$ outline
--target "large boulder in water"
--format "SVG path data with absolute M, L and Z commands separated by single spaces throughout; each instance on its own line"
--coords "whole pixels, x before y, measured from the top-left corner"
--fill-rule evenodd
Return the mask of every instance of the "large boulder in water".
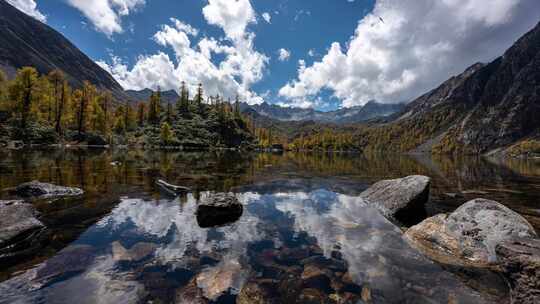
M 243 212 L 243 206 L 233 194 L 223 193 L 219 193 L 210 196 L 202 200 L 199 204 L 197 210 L 197 221 L 200 227 L 204 228 L 218 226 L 233 222 L 239 219 Z
M 46 227 L 36 218 L 37 212 L 31 204 L 24 203 L 21 201 L 0 201 L 0 261 L 2 261 L 29 253 L 34 249 L 39 248 L 39 239 Z
M 426 176 L 415 175 L 402 178 L 389 180 L 383 180 L 376 183 L 360 194 L 360 197 L 364 199 L 368 205 L 374 206 L 378 209 L 387 217 L 401 220 L 411 216 L 415 217 L 425 213 L 424 207 L 429 198 L 430 184 L 430 178 Z
M 448 215 L 442 214 L 429 218 L 407 230 L 405 237 L 411 245 L 415 247 L 432 259 L 442 263 L 454 265 L 484 267 L 493 266 L 497 263 L 496 246 L 504 242 L 521 237 L 536 237 L 536 233 L 532 226 L 520 215 L 499 203 L 494 201 L 483 199 L 475 199 L 464 204 L 452 213 Z
M 76 196 L 81 195 L 84 193 L 82 189 L 71 187 L 65 187 L 47 183 L 43 183 L 38 181 L 33 181 L 21 184 L 15 188 L 14 193 L 19 196 L 24 197 L 51 198 L 57 197 L 72 196 Z
M 500 260 L 502 271 L 512 284 L 511 297 L 514 303 L 540 303 L 540 239 L 520 238 L 514 240 L 506 241 L 496 246 L 496 251 L 497 255 Z

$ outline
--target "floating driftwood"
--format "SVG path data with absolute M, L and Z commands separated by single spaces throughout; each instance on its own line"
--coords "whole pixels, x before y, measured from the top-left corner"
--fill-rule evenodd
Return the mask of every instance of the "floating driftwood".
M 187 187 L 174 185 L 166 182 L 162 180 L 158 180 L 157 179 L 156 184 L 169 193 L 174 194 L 172 195 L 177 195 L 186 193 L 191 192 L 191 189 Z

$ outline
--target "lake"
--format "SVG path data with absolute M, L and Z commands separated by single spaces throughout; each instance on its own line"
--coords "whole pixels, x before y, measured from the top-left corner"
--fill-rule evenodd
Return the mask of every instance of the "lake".
M 0 303 L 490 303 L 503 301 L 507 295 L 507 285 L 499 276 L 486 271 L 468 272 L 434 263 L 409 246 L 402 236 L 403 229 L 417 222 L 393 223 L 380 215 L 378 211 L 365 205 L 358 195 L 376 181 L 416 174 L 432 177 L 431 198 L 426 208 L 427 216 L 452 211 L 468 200 L 481 197 L 499 201 L 522 215 L 540 232 L 540 160 L 500 160 L 465 157 L 459 158 L 395 155 L 321 154 L 264 154 L 224 151 L 204 153 L 169 151 L 107 150 L 70 149 L 66 150 L 0 151 L 0 199 L 11 199 L 8 189 L 26 181 L 36 180 L 85 189 L 83 197 L 54 200 L 37 200 L 32 202 L 41 214 L 40 219 L 49 229 L 49 240 L 44 247 L 23 261 L 0 266 Z M 198 202 L 217 192 L 233 192 L 244 206 L 242 216 L 236 221 L 222 226 L 201 228 L 195 215 Z M 192 188 L 193 192 L 175 197 L 163 191 L 155 183 L 157 179 Z

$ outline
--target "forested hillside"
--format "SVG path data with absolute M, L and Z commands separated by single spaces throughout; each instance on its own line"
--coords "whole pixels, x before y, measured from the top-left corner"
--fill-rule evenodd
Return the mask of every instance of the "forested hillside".
M 255 142 L 247 120 L 240 114 L 238 98 L 235 106 L 225 102 L 218 96 L 205 99 L 201 84 L 192 99 L 186 87 L 182 83 L 180 99 L 174 104 L 161 102 L 161 91 L 152 93 L 148 101 L 141 100 L 135 108 L 128 100 L 122 103 L 116 101 L 110 91 L 98 89 L 86 80 L 81 88 L 71 88 L 63 71 L 56 70 L 41 76 L 33 67 L 25 67 L 17 71 L 16 77 L 12 80 L 8 80 L 4 73 L 0 73 L 0 142 L 5 145 L 14 140 L 27 144 L 56 144 L 60 143 L 94 145 L 131 145 L 155 147 L 160 146 L 173 146 L 187 148 L 251 147 Z

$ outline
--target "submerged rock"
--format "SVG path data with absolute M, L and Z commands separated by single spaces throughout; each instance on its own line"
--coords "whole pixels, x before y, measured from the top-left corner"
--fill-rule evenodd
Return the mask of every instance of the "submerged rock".
M 201 289 L 197 285 L 196 278 L 193 278 L 187 285 L 181 288 L 176 292 L 175 299 L 175 304 L 208 304 L 209 300 L 205 298 Z
M 426 176 L 415 175 L 397 179 L 379 181 L 360 194 L 360 197 L 364 199 L 368 205 L 372 205 L 381 211 L 387 217 L 398 219 L 406 218 L 406 216 L 424 211 L 424 204 L 429 200 L 430 182 L 430 178 Z
M 301 275 L 302 283 L 303 281 L 303 286 L 313 288 L 317 288 L 326 290 L 330 290 L 330 284 L 332 276 L 331 271 L 316 264 L 311 264 L 305 266 Z
M 281 303 L 278 299 L 273 296 L 272 292 L 275 291 L 275 286 L 268 286 L 271 284 L 266 284 L 262 282 L 256 281 L 250 281 L 243 286 L 237 298 L 236 303 L 239 304 L 276 304 Z
M 239 219 L 243 212 L 243 206 L 233 194 L 223 193 L 219 193 L 208 197 L 199 203 L 197 211 L 197 221 L 200 227 L 204 228 L 218 226 L 233 222 Z
M 187 187 L 179 186 L 171 184 L 168 183 L 162 180 L 157 180 L 156 183 L 159 186 L 163 189 L 170 193 L 174 195 L 177 195 L 186 193 L 191 192 L 191 189 Z
M 496 252 L 506 277 L 510 280 L 512 288 L 511 293 L 512 303 L 528 303 L 526 304 L 540 303 L 540 239 L 520 238 L 514 240 L 506 241 L 496 246 Z
M 497 245 L 509 240 L 521 237 L 537 237 L 533 227 L 520 215 L 497 202 L 484 199 L 475 199 L 464 204 L 449 215 L 441 214 L 429 218 L 407 230 L 405 237 L 411 245 L 417 248 L 432 259 L 442 263 L 454 265 L 483 267 L 495 265 L 498 259 L 495 250 Z
M 24 197 L 52 198 L 56 197 L 71 196 L 76 196 L 81 195 L 85 192 L 79 188 L 58 186 L 53 184 L 48 183 L 44 183 L 37 181 L 30 181 L 32 182 L 24 183 L 15 188 L 14 193 L 19 196 Z
M 329 303 L 329 298 L 327 294 L 320 290 L 315 288 L 306 288 L 301 291 L 298 298 L 297 303 L 321 304 L 327 303 Z
M 203 295 L 208 299 L 214 301 L 224 294 L 230 291 L 239 291 L 245 281 L 246 277 L 245 269 L 238 260 L 225 260 L 216 266 L 207 269 L 200 273 L 196 278 L 197 286 L 203 291 Z
M 34 249 L 39 247 L 41 232 L 45 231 L 45 227 L 36 217 L 37 213 L 32 205 L 19 201 L 0 201 L 0 261 L 29 253 Z
M 33 279 L 34 283 L 38 288 L 44 285 L 49 284 L 57 279 L 66 278 L 85 271 L 91 264 L 94 260 L 95 256 L 95 251 L 93 247 L 88 245 L 73 245 L 64 249 L 41 265 L 37 270 L 35 278 Z
M 140 242 L 135 245 L 129 249 L 127 249 L 121 245 L 121 243 L 117 241 L 112 243 L 112 249 L 113 259 L 119 262 L 121 261 L 136 262 L 140 261 L 152 255 L 157 247 L 157 245 L 152 243 Z

